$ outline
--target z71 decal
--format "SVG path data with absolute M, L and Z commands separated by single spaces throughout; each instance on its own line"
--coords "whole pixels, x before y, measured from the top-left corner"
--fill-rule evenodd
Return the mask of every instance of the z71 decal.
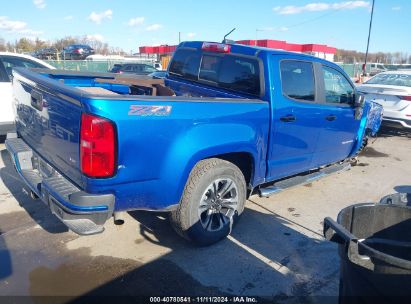
M 131 116 L 168 116 L 171 114 L 172 106 L 156 106 L 136 105 L 131 105 L 129 109 L 128 115 Z

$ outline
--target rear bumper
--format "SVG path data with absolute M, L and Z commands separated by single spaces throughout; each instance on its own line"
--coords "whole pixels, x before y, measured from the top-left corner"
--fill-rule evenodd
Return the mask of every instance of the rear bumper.
M 83 235 L 90 235 L 100 233 L 104 231 L 104 224 L 113 214 L 115 199 L 114 195 L 110 194 L 99 194 L 101 195 L 90 194 L 82 191 L 55 170 L 45 162 L 21 139 L 12 134 L 9 134 L 5 144 L 17 172 L 31 190 L 50 208 L 51 212 L 65 224 L 69 229 L 78 234 Z
M 399 128 L 404 128 L 411 129 L 411 119 L 407 119 L 390 117 L 384 117 L 383 120 L 382 124 L 385 126 Z

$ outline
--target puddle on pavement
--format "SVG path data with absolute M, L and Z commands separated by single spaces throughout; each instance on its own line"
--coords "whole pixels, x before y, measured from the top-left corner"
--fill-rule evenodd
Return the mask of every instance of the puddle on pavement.
M 67 296 L 74 299 L 84 296 L 105 296 L 109 295 L 124 296 L 137 296 L 185 294 L 198 294 L 205 295 L 222 294 L 216 287 L 207 287 L 202 285 L 174 263 L 166 259 L 158 259 L 145 264 L 132 260 L 128 260 L 109 257 L 97 257 L 81 256 L 72 261 L 66 262 L 55 268 L 50 268 L 43 266 L 36 268 L 29 273 L 30 289 L 31 296 L 43 296 L 48 295 Z
M 360 155 L 360 156 L 372 158 L 387 157 L 389 157 L 389 154 L 383 153 L 378 151 L 371 147 L 368 147 L 364 149 L 364 150 Z
M 77 257 L 75 261 L 66 262 L 55 268 L 50 268 L 45 266 L 41 266 L 34 269 L 29 273 L 30 292 L 31 296 L 43 296 L 47 295 L 66 296 L 71 296 L 76 297 L 87 293 L 102 286 L 108 282 L 121 276 L 122 275 L 142 265 L 137 262 L 129 260 L 124 260 L 108 257 L 100 257 L 96 258 L 86 257 Z

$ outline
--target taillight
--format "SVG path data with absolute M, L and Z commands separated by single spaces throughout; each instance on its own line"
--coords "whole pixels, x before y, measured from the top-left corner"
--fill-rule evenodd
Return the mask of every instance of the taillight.
M 202 46 L 202 50 L 211 52 L 224 53 L 230 53 L 231 51 L 231 45 L 219 43 L 216 43 L 204 42 Z
M 411 101 L 411 96 L 396 96 L 402 100 Z
M 80 152 L 81 172 L 87 176 L 97 178 L 105 178 L 113 176 L 115 172 L 116 154 L 115 152 L 116 140 L 115 128 L 112 122 L 103 118 L 88 114 L 82 114 L 81 122 L 80 141 Z

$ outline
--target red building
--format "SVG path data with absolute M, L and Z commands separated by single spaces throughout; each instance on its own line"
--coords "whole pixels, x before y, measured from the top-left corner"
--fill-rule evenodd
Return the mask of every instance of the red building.
M 265 47 L 268 48 L 288 51 L 295 52 L 303 53 L 311 55 L 325 59 L 330 61 L 334 61 L 334 56 L 336 53 L 336 48 L 325 45 L 317 44 L 299 44 L 289 43 L 285 41 L 275 40 L 244 40 L 236 41 L 236 43 L 245 45 Z M 144 46 L 139 48 L 141 54 L 158 54 L 160 55 L 173 53 L 176 50 L 177 46 L 162 45 L 154 47 L 150 46 Z

